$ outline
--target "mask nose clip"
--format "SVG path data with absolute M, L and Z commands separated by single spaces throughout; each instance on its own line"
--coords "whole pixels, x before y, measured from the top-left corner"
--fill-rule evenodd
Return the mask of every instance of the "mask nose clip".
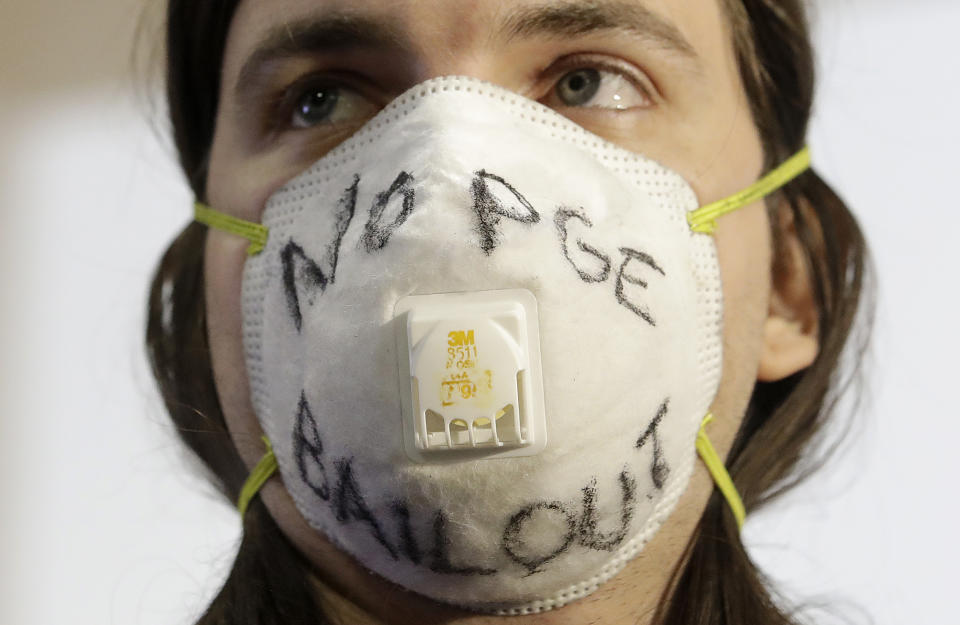
M 417 462 L 445 462 L 492 457 L 534 456 L 545 447 L 546 434 L 536 299 L 527 289 L 512 290 L 441 294 L 403 297 L 395 307 L 405 448 L 408 455 Z

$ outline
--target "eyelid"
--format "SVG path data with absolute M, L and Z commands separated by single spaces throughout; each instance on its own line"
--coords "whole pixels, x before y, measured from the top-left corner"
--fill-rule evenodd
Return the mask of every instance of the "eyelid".
M 294 125 L 292 121 L 297 103 L 308 90 L 333 87 L 356 94 L 368 101 L 377 111 L 385 106 L 381 99 L 369 95 L 372 91 L 361 77 L 348 73 L 324 71 L 311 71 L 303 74 L 279 89 L 276 95 L 271 98 L 268 116 L 269 130 L 274 133 L 309 130 L 318 126 L 312 126 L 301 128 Z M 328 126 L 338 126 L 337 121 Z
M 562 76 L 572 71 L 583 68 L 592 68 L 617 74 L 622 76 L 645 97 L 649 100 L 651 106 L 658 104 L 662 98 L 654 83 L 647 74 L 631 63 L 602 54 L 592 53 L 578 53 L 562 57 L 541 72 L 543 79 L 550 87 L 544 94 L 549 94 Z

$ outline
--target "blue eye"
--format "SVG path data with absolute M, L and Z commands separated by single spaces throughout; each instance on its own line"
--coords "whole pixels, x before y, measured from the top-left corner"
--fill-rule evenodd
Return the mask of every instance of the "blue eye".
M 620 111 L 650 107 L 653 103 L 643 87 L 638 87 L 638 80 L 629 78 L 625 74 L 626 70 L 606 69 L 601 65 L 580 67 L 564 73 L 556 83 L 545 103 L 550 106 L 561 107 L 616 110 Z
M 346 86 L 314 82 L 294 91 L 287 109 L 289 127 L 296 129 L 304 129 L 322 126 L 350 125 L 365 122 L 377 113 L 379 106 L 356 90 Z
M 583 68 L 568 73 L 562 77 L 556 87 L 556 93 L 561 102 L 567 106 L 584 106 L 590 102 L 600 89 L 601 83 L 601 76 L 599 70 L 592 68 Z
M 340 96 L 340 90 L 335 87 L 322 87 L 320 88 L 313 88 L 305 92 L 296 103 L 296 108 L 292 122 L 295 127 L 309 127 L 329 121 L 337 106 Z

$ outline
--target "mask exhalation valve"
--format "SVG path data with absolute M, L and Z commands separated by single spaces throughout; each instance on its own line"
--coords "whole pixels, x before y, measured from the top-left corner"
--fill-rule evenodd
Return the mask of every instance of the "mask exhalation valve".
M 404 418 L 403 429 L 407 454 L 417 462 L 455 461 L 491 457 L 527 456 L 539 453 L 546 444 L 546 433 L 536 299 L 529 290 L 512 290 L 408 296 L 400 299 L 394 309 Z

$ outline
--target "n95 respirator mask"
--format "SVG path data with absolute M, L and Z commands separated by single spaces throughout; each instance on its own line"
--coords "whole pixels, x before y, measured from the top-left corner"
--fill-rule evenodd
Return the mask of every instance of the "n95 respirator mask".
M 490 84 L 468 78 L 439 78 L 419 85 L 398 98 L 359 131 L 269 198 L 260 225 L 243 222 L 199 206 L 198 220 L 248 237 L 252 242 L 242 281 L 244 343 L 253 407 L 270 442 L 285 487 L 308 522 L 372 572 L 429 598 L 482 611 L 517 614 L 554 608 L 590 593 L 636 555 L 669 516 L 691 478 L 700 425 L 716 393 L 721 373 L 721 284 L 710 221 L 732 206 L 700 208 L 692 189 L 677 173 L 595 136 L 548 108 Z M 756 199 L 756 193 L 735 200 L 739 206 Z

